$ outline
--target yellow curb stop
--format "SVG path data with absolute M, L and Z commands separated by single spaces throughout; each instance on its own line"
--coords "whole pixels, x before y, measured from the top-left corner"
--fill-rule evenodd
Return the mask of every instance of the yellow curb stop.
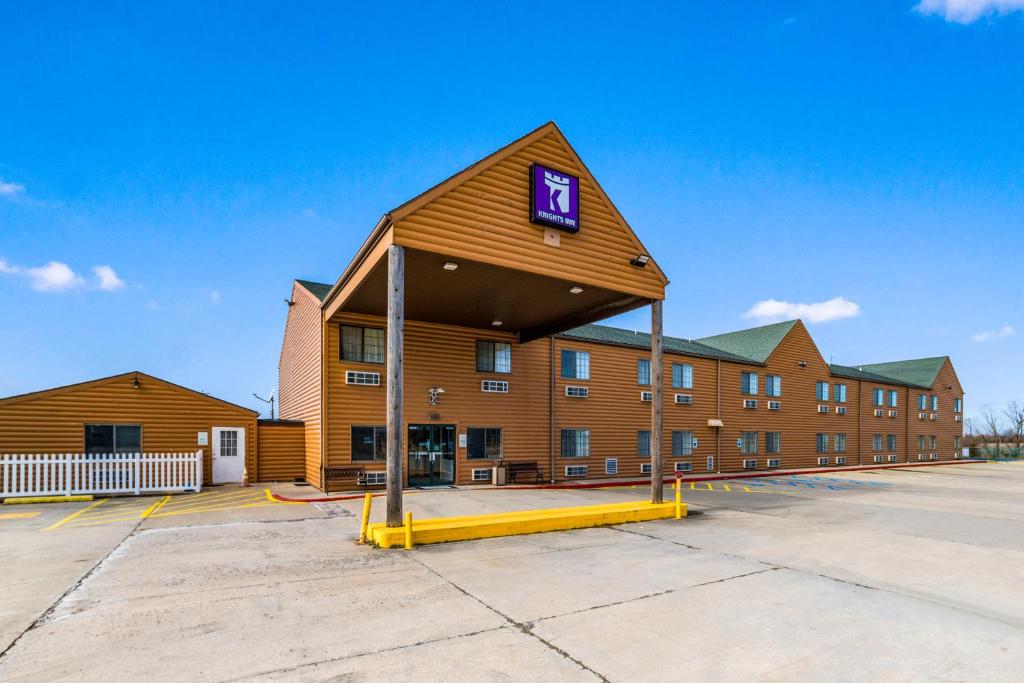
M 13 498 L 7 498 L 3 500 L 3 504 L 10 505 L 44 503 L 77 502 L 88 502 L 94 499 L 93 495 L 54 496 L 44 496 Z

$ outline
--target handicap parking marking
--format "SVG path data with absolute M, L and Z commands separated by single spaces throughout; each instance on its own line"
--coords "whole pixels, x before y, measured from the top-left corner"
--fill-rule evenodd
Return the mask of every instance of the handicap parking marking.
M 33 512 L 27 512 L 5 513 L 0 513 L 0 520 L 19 519 L 23 519 L 34 518 L 42 513 L 38 511 Z

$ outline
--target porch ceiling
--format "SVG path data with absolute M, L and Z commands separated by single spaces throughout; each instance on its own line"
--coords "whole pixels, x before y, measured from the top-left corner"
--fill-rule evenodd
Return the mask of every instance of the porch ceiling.
M 592 322 L 648 304 L 647 299 L 630 294 L 584 285 L 580 294 L 569 292 L 577 283 L 463 259 L 456 259 L 440 254 L 407 248 L 405 263 L 405 318 L 411 320 L 507 332 L 518 335 L 522 343 Z M 339 311 L 378 315 L 387 315 L 387 257 L 383 256 L 341 307 Z M 455 262 L 459 267 L 455 271 L 444 270 L 445 262 Z M 501 326 L 492 325 L 495 320 L 501 320 Z

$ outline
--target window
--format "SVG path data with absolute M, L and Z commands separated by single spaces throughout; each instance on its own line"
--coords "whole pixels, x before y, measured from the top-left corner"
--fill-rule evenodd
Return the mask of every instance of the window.
M 780 453 L 781 441 L 781 432 L 765 432 L 765 452 L 769 454 L 776 454 Z
M 472 459 L 499 459 L 502 455 L 502 429 L 498 427 L 470 427 L 467 431 L 467 458 Z
M 962 398 L 954 398 L 954 413 L 963 413 L 963 402 Z
M 889 400 L 889 407 L 894 408 L 898 407 L 898 391 L 894 390 L 889 390 L 888 394 Z
M 781 376 L 777 375 L 766 375 L 766 396 L 773 397 L 781 397 Z
M 616 475 L 618 472 L 618 458 L 605 458 L 605 474 L 610 475 Z
M 376 472 L 366 472 L 365 476 L 367 485 L 386 485 L 386 471 L 378 471 Z
M 872 451 L 877 452 L 881 452 L 883 449 L 883 434 L 873 434 L 872 439 Z
M 219 432 L 220 455 L 223 457 L 238 457 L 238 432 L 234 430 L 224 430 Z
M 692 463 L 676 462 L 674 465 L 674 471 L 676 472 L 685 473 L 692 472 Z
M 652 473 L 652 463 L 641 463 L 641 474 L 648 474 L 648 475 Z
M 841 453 L 846 452 L 846 445 L 847 435 L 844 433 L 835 433 L 834 436 L 834 452 Z
M 816 452 L 821 453 L 827 453 L 829 446 L 829 434 L 825 433 L 818 433 L 816 436 Z
M 897 451 L 897 434 L 887 434 L 887 448 L 889 452 L 893 452 Z
M 759 402 L 755 399 L 744 399 L 743 404 L 744 409 L 756 409 Z
M 843 384 L 835 384 L 834 387 L 834 399 L 836 402 L 845 403 L 847 399 L 847 385 Z
M 931 411 L 939 411 L 939 400 L 937 396 L 933 395 L 930 397 L 931 403 Z
M 781 410 L 781 401 L 768 401 L 768 410 Z
M 742 372 L 741 381 L 741 393 L 747 395 L 757 395 L 758 391 L 758 377 L 757 373 L 751 372 Z
M 587 398 L 589 394 L 589 388 L 581 386 L 566 386 L 565 391 L 566 397 Z
M 653 397 L 652 392 L 648 391 L 640 391 L 640 400 L 643 402 L 651 402 Z
M 930 450 L 936 450 L 937 448 L 937 437 L 934 435 L 929 436 Z
M 744 454 L 756 454 L 758 451 L 758 432 L 754 431 L 754 432 L 740 432 L 741 452 Z
M 689 389 L 693 389 L 693 365 L 686 363 L 672 363 L 672 384 L 673 388 Z
M 880 388 L 875 388 L 873 391 L 874 405 L 879 406 L 884 405 L 884 398 L 885 390 Z
M 491 469 L 485 468 L 476 468 L 472 470 L 472 481 L 491 481 L 492 475 Z
M 644 386 L 651 384 L 651 361 L 648 359 L 639 359 L 637 363 L 637 384 Z
M 476 340 L 476 370 L 480 372 L 511 373 L 511 345 L 507 343 L 485 340 Z
M 642 430 L 637 432 L 637 455 L 641 457 L 649 457 L 651 454 L 651 432 L 649 431 Z
M 141 435 L 143 428 L 139 425 L 87 424 L 84 428 L 85 453 L 89 455 L 98 455 L 136 453 L 142 453 Z
M 345 325 L 341 325 L 342 338 L 341 349 L 341 360 L 371 363 L 383 363 L 385 352 L 385 330 L 380 328 L 373 328 Z
M 688 405 L 692 405 L 693 401 L 692 395 L 686 394 L 675 394 L 674 399 L 676 404 Z
M 508 381 L 500 380 L 482 380 L 481 385 L 481 389 L 483 392 L 494 393 L 508 393 L 509 389 L 509 385 Z
M 565 466 L 565 476 L 570 477 L 585 477 L 588 473 L 588 466 L 584 465 L 577 465 L 573 466 Z
M 690 456 L 693 452 L 693 433 L 690 431 L 672 431 L 672 456 Z
M 563 429 L 561 432 L 561 457 L 589 457 L 589 446 L 590 432 L 586 429 Z
M 712 456 L 708 456 L 706 462 L 706 467 L 707 471 L 712 471 L 714 468 L 714 457 Z
M 372 372 L 346 371 L 346 384 L 357 385 L 376 386 L 380 386 L 380 373 Z
M 562 350 L 561 355 L 561 374 L 562 378 L 582 380 L 589 380 L 589 362 L 590 356 L 589 352 L 581 351 Z
M 927 395 L 923 394 L 919 394 L 918 399 L 918 404 L 919 410 L 927 410 L 928 400 Z
M 821 401 L 829 401 L 829 382 L 819 381 L 816 384 L 816 400 Z
M 351 461 L 386 461 L 386 426 L 351 426 Z

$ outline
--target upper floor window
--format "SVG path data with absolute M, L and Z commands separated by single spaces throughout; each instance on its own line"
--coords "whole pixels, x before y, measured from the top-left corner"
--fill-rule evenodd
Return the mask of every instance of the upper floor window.
M 879 406 L 884 406 L 885 390 L 881 388 L 874 388 L 873 393 L 874 405 Z
M 672 384 L 673 388 L 688 389 L 693 389 L 693 366 L 688 363 L 672 363 Z
M 927 395 L 923 394 L 919 394 L 918 400 L 918 404 L 919 410 L 927 410 L 928 404 L 928 399 Z
M 639 359 L 637 365 L 637 381 L 638 385 L 651 385 L 651 361 L 648 359 Z
M 889 390 L 888 394 L 889 400 L 889 406 L 894 408 L 898 407 L 898 390 Z
M 842 403 L 845 403 L 847 399 L 847 385 L 843 384 L 835 384 L 834 387 L 834 393 L 835 401 Z
M 561 353 L 561 377 L 566 379 L 589 380 L 590 356 L 590 352 L 582 351 L 563 350 Z
M 954 398 L 954 412 L 959 413 L 963 412 L 963 398 Z
M 480 372 L 505 373 L 511 373 L 511 344 L 487 340 L 476 340 L 476 370 Z
M 385 330 L 381 328 L 375 328 L 346 325 L 341 325 L 341 360 L 371 363 L 384 363 L 385 355 Z
M 757 395 L 758 391 L 758 375 L 754 372 L 743 372 L 741 379 L 741 393 L 747 395 Z
M 781 376 L 777 375 L 766 375 L 766 396 L 771 397 L 781 397 Z
M 931 405 L 931 411 L 938 411 L 939 407 L 939 401 L 938 396 L 933 395 L 930 397 Z
M 672 431 L 672 456 L 688 456 L 692 455 L 693 449 L 693 433 L 690 431 Z
M 821 401 L 829 401 L 829 383 L 824 381 L 817 381 L 816 384 L 816 400 Z

